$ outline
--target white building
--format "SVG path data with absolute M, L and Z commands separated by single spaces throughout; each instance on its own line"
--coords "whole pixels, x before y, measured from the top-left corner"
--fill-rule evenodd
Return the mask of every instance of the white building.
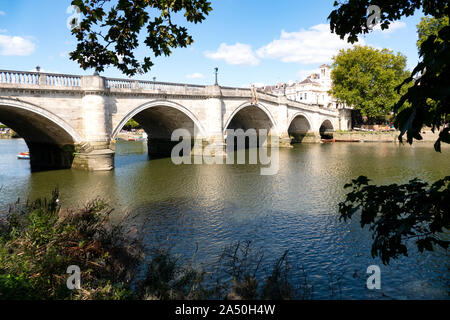
M 337 103 L 337 100 L 332 97 L 328 92 L 332 88 L 331 71 L 331 66 L 323 64 L 319 68 L 319 73 L 314 73 L 312 74 L 302 81 L 296 82 L 290 84 L 280 83 L 275 86 L 269 86 L 264 88 L 265 92 L 281 95 L 285 95 L 289 99 L 309 104 L 318 105 L 324 108 L 340 108 L 344 106 Z

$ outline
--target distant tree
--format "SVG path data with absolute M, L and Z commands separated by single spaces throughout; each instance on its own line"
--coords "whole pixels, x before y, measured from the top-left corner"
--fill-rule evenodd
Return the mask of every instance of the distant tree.
M 414 139 L 422 139 L 420 133 L 423 126 L 431 126 L 433 131 L 440 130 L 439 137 L 435 144 L 436 151 L 441 151 L 441 142 L 450 143 L 450 128 L 443 125 L 450 113 L 450 26 L 445 24 L 450 15 L 450 8 L 448 0 L 400 0 L 396 1 L 386 0 L 349 0 L 345 3 L 334 2 L 335 9 L 329 16 L 331 30 L 344 39 L 346 36 L 349 42 L 356 42 L 359 34 L 371 32 L 367 25 L 367 8 L 371 5 L 378 5 L 381 9 L 381 29 L 387 29 L 391 23 L 405 16 L 412 16 L 416 9 L 422 9 L 423 13 L 437 20 L 425 20 L 418 26 L 419 40 L 418 46 L 421 60 L 407 79 L 396 89 L 400 91 L 408 88 L 394 107 L 396 111 L 395 126 L 401 130 L 399 141 L 406 133 L 408 142 L 412 144 Z M 350 219 L 357 212 L 361 212 L 360 218 L 361 226 L 369 225 L 374 241 L 372 245 L 372 256 L 380 255 L 384 263 L 389 263 L 390 258 L 397 258 L 400 254 L 408 255 L 407 241 L 414 238 L 419 251 L 433 250 L 436 245 L 447 249 L 449 242 L 444 233 L 450 229 L 450 176 L 440 180 L 430 186 L 426 183 L 415 179 L 404 185 L 393 184 L 386 186 L 369 185 L 369 178 L 361 176 L 344 187 L 353 189 L 340 204 L 341 219 Z
M 400 84 L 409 76 L 406 66 L 406 57 L 399 53 L 395 54 L 391 51 L 387 49 L 380 50 L 367 46 L 356 46 L 353 48 L 345 50 L 340 50 L 339 54 L 333 58 L 333 69 L 331 75 L 333 82 L 333 86 L 331 92 L 333 96 L 360 111 L 362 116 L 366 116 L 371 120 L 383 118 L 391 113 L 395 105 L 402 96 L 394 89 Z
M 189 23 L 201 23 L 212 9 L 209 1 L 205 0 L 74 0 L 70 3 L 79 8 L 83 16 L 78 27 L 72 28 L 72 34 L 76 36 L 78 43 L 76 49 L 70 53 L 70 58 L 75 61 L 84 69 L 92 68 L 101 73 L 106 67 L 111 65 L 116 67 L 128 76 L 148 72 L 153 65 L 151 56 L 170 55 L 173 48 L 186 47 L 193 43 L 193 38 L 187 33 L 187 28 L 175 23 L 175 17 L 183 17 Z M 142 29 L 147 33 L 143 42 L 151 51 L 141 61 L 136 58 L 136 51 L 141 43 L 139 36 Z
M 21 137 L 16 131 L 12 130 L 10 130 L 10 137 L 16 139 L 21 138 Z
M 138 129 L 142 128 L 140 124 L 133 119 L 130 119 L 125 125 L 123 128 L 124 129 L 130 131 L 128 130 L 134 129 Z

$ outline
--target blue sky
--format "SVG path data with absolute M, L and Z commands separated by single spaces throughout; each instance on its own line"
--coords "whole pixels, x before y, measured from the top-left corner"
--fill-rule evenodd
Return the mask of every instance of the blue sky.
M 184 49 L 176 49 L 170 57 L 159 57 L 154 60 L 155 65 L 149 73 L 136 77 L 140 79 L 150 79 L 154 76 L 160 81 L 212 84 L 214 80 L 213 67 L 219 67 L 219 81 L 221 85 L 244 87 L 252 83 L 271 84 L 281 81 L 300 80 L 323 63 L 330 63 L 332 55 L 336 54 L 338 49 L 349 45 L 330 34 L 327 18 L 332 9 L 333 0 L 318 0 L 314 1 L 290 0 L 269 1 L 265 0 L 212 0 L 213 11 L 202 24 L 191 24 L 187 25 L 195 41 L 193 45 Z M 1 0 L 0 5 L 0 69 L 33 70 L 37 64 L 46 72 L 78 74 L 92 74 L 92 70 L 84 71 L 68 58 L 67 53 L 75 48 L 75 41 L 66 25 L 67 20 L 71 15 L 66 12 L 71 0 Z M 413 16 L 402 20 L 389 31 L 376 31 L 361 38 L 362 43 L 379 48 L 387 48 L 407 55 L 409 68 L 414 67 L 418 60 L 417 50 L 415 44 L 417 39 L 416 28 L 422 14 L 418 12 Z M 124 77 L 117 69 L 109 68 L 102 75 L 112 77 Z M 145 54 L 145 48 L 140 48 L 138 54 Z

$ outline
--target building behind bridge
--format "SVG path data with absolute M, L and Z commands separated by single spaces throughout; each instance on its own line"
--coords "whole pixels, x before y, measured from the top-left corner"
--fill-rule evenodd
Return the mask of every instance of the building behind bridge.
M 292 83 L 281 83 L 271 86 L 266 86 L 260 89 L 267 93 L 278 95 L 285 95 L 288 99 L 312 105 L 317 105 L 323 108 L 332 109 L 336 109 L 345 108 L 344 104 L 340 103 L 332 96 L 328 93 L 332 86 L 331 71 L 331 66 L 324 64 L 319 67 L 319 73 L 311 73 L 306 79 Z

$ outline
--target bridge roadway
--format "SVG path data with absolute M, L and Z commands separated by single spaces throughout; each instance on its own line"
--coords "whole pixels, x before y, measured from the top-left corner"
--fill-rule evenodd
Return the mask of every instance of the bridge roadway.
M 321 136 L 333 130 L 347 130 L 351 122 L 351 112 L 347 109 L 330 109 L 289 100 L 285 97 L 257 92 L 257 104 L 252 98 L 252 93 L 250 89 L 106 78 L 99 76 L 82 76 L 18 71 L 0 70 L 0 121 L 17 132 L 26 140 L 31 156 L 31 167 L 34 171 L 68 168 L 78 168 L 88 170 L 110 170 L 114 168 L 114 142 L 117 135 L 128 121 L 133 118 L 142 125 L 149 136 L 149 157 L 168 156 L 174 143 L 170 141 L 173 130 L 180 128 L 186 129 L 205 145 L 222 141 L 225 146 L 226 129 L 267 129 L 271 136 L 279 138 L 280 146 L 289 147 L 292 142 L 318 142 Z

